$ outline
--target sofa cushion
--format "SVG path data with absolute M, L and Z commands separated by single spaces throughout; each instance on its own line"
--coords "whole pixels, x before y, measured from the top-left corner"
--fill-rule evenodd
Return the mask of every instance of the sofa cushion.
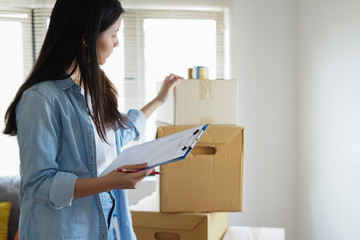
M 10 202 L 0 202 L 0 240 L 7 240 L 8 236 L 8 222 L 10 214 L 11 204 Z
M 10 213 L 8 232 L 8 239 L 13 239 L 14 235 L 15 235 L 18 228 L 19 216 L 20 212 L 19 201 L 19 197 L 18 197 L 20 182 L 20 178 L 19 176 L 16 176 L 12 177 L 0 177 L 0 202 L 10 202 L 12 205 Z

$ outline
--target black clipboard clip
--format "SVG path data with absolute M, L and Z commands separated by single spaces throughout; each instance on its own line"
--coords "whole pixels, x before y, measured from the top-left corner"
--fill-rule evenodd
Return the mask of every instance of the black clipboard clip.
M 187 150 L 191 150 L 199 140 L 199 139 L 204 132 L 206 130 L 202 129 L 199 129 L 195 130 L 193 134 L 188 138 L 184 146 L 181 150 L 183 151 Z M 189 143 L 190 139 L 194 137 L 196 135 L 197 135 L 193 143 L 189 146 L 188 145 L 188 141 Z

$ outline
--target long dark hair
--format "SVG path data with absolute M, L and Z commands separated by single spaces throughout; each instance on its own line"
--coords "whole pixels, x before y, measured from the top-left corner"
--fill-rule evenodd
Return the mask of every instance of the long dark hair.
M 48 80 L 57 80 L 67 78 L 79 68 L 81 77 L 80 84 L 84 86 L 85 96 L 90 96 L 92 105 L 92 111 L 88 108 L 89 113 L 101 138 L 106 142 L 106 128 L 110 127 L 115 130 L 120 127 L 127 128 L 126 119 L 117 109 L 117 93 L 115 87 L 109 80 L 99 66 L 96 45 L 97 40 L 102 32 L 106 30 L 115 23 L 124 11 L 118 0 L 57 0 L 51 14 L 49 27 L 41 50 L 38 58 L 29 75 L 23 84 L 19 89 L 14 99 L 7 110 L 5 117 L 5 128 L 3 133 L 13 136 L 17 135 L 16 116 L 15 109 L 24 91 L 37 83 Z M 70 72 L 64 76 L 66 70 Z

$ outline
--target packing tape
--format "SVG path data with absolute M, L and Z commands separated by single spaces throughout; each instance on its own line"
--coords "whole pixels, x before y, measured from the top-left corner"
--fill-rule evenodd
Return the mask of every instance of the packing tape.
M 188 68 L 188 79 L 193 79 L 193 68 Z
M 212 123 L 212 117 L 209 116 L 210 112 L 209 111 L 209 104 L 211 104 L 210 101 L 212 98 L 212 84 L 211 80 L 205 80 L 201 79 L 200 81 L 199 79 L 199 93 L 200 101 L 209 102 L 205 104 L 205 109 L 203 109 L 203 117 L 200 117 L 200 123 L 203 124 L 208 123 Z
M 191 79 L 209 79 L 209 69 L 207 67 L 203 66 L 196 66 L 192 68 L 188 68 L 188 78 Z
M 211 100 L 212 98 L 212 85 L 211 80 L 199 80 L 199 92 L 200 100 L 203 101 Z
M 199 70 L 199 78 L 202 79 L 209 79 L 208 74 L 208 68 L 206 67 L 200 67 Z
M 201 117 L 200 120 L 200 124 L 212 123 L 212 117 Z

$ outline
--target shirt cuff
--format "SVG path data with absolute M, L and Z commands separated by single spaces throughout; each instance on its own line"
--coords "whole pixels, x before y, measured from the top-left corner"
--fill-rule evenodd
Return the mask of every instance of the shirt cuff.
M 141 110 L 134 109 L 130 109 L 127 114 L 129 118 L 130 122 L 134 127 L 136 129 L 137 133 L 134 139 L 134 140 L 138 140 L 140 136 L 141 133 L 145 130 L 146 124 L 146 120 L 147 120 L 145 116 Z
M 62 172 L 57 172 L 52 182 L 50 190 L 49 199 L 49 206 L 52 208 L 56 209 L 60 209 L 64 207 L 71 206 L 71 203 L 73 199 L 74 195 L 75 184 L 78 177 L 75 175 L 70 173 Z

